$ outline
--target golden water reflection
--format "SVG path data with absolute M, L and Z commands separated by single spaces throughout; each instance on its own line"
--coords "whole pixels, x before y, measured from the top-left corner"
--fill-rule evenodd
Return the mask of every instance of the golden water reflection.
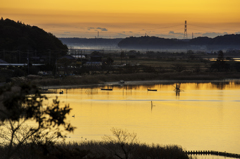
M 73 125 L 77 127 L 74 134 L 70 134 L 69 141 L 94 140 L 101 140 L 103 135 L 111 135 L 110 129 L 113 127 L 127 129 L 128 131 L 137 133 L 138 137 L 141 142 L 150 144 L 154 143 L 162 145 L 179 145 L 188 150 L 208 150 L 225 151 L 233 153 L 240 153 L 240 98 L 240 85 L 236 82 L 212 82 L 207 83 L 181 83 L 180 86 L 181 91 L 176 96 L 176 83 L 168 84 L 162 84 L 143 86 L 107 86 L 103 88 L 111 88 L 112 91 L 101 90 L 101 88 L 91 88 L 65 89 L 57 90 L 58 93 L 63 90 L 64 94 L 49 94 L 50 99 L 58 96 L 62 104 L 69 103 L 72 110 L 71 114 L 68 118 Z M 148 89 L 156 90 L 158 91 L 148 91 Z

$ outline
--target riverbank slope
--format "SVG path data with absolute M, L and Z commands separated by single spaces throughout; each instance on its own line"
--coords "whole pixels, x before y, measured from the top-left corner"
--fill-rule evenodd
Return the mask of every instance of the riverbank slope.
M 31 76 L 25 77 L 18 77 L 11 80 L 16 83 L 27 82 L 34 84 L 41 87 L 49 86 L 53 86 L 57 87 L 62 86 L 73 86 L 71 87 L 82 85 L 90 85 L 95 84 L 97 85 L 106 84 L 106 82 L 113 82 L 117 83 L 121 80 L 128 81 L 136 81 L 141 82 L 145 81 L 144 84 L 151 83 L 148 81 L 154 81 L 158 83 L 161 83 L 161 81 L 170 82 L 170 81 L 174 81 L 176 82 L 189 80 L 200 81 L 220 80 L 235 79 L 240 79 L 240 73 L 236 72 L 234 73 L 228 72 L 230 73 L 222 72 L 210 72 L 198 74 L 194 73 L 177 73 L 173 72 L 175 73 L 145 73 L 123 74 L 104 74 L 77 76 L 70 76 L 58 78 L 54 77 Z M 134 82 L 131 83 L 134 84 Z

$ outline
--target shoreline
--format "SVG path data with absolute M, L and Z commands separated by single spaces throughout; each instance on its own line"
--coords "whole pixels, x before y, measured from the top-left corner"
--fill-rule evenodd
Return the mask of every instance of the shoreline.
M 29 83 L 37 86 L 42 89 L 55 89 L 70 88 L 93 87 L 102 87 L 108 85 L 112 86 L 115 85 L 121 86 L 123 85 L 146 85 L 174 83 L 184 83 L 188 82 L 192 83 L 193 82 L 197 83 L 216 82 L 238 81 L 238 79 L 240 84 L 240 72 L 211 72 L 193 73 L 189 74 L 176 72 L 169 73 L 143 73 L 121 74 L 96 74 L 92 75 L 74 76 L 57 77 L 51 76 L 41 76 L 33 75 L 26 77 L 17 77 L 12 80 L 13 83 L 18 84 L 25 83 Z M 121 81 L 126 81 L 123 83 L 119 82 Z
M 127 86 L 144 85 L 148 85 L 165 84 L 182 83 L 202 83 L 219 82 L 224 82 L 239 81 L 240 83 L 240 79 L 224 79 L 220 80 L 152 80 L 134 81 L 125 81 L 123 84 L 118 81 L 112 82 L 106 82 L 98 84 L 94 84 L 72 85 L 61 85 L 43 86 L 39 86 L 40 89 L 65 89 L 82 88 L 96 87 L 111 86 Z

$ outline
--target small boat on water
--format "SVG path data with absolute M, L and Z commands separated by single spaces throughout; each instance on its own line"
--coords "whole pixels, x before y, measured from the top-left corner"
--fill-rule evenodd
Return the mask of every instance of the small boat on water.
M 126 82 L 124 80 L 120 80 L 119 82 L 120 84 L 124 84 Z
M 101 88 L 101 90 L 109 91 L 113 91 L 112 90 L 111 88 Z
M 157 91 L 157 89 L 146 89 L 149 91 Z

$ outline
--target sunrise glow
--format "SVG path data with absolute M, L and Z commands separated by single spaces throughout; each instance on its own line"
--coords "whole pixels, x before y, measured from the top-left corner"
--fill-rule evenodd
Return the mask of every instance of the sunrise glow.
M 47 31 L 52 33 L 58 37 L 94 37 L 96 32 L 100 32 L 102 37 L 113 37 L 140 36 L 146 34 L 151 36 L 170 37 L 174 37 L 181 38 L 182 36 L 184 25 L 184 21 L 188 20 L 188 30 L 189 34 L 194 33 L 195 36 L 215 36 L 219 34 L 235 34 L 240 32 L 240 17 L 239 19 L 240 12 L 239 8 L 240 4 L 240 0 L 220 0 L 203 0 L 199 1 L 185 0 L 171 0 L 167 1 L 163 0 L 150 0 L 146 1 L 142 0 L 133 0 L 129 1 L 125 0 L 118 1 L 102 0 L 90 0 L 86 1 L 78 0 L 71 0 L 67 1 L 59 0 L 36 0 L 32 1 L 22 0 L 1 0 L 0 13 L 1 17 L 23 22 L 26 24 L 35 25 Z

